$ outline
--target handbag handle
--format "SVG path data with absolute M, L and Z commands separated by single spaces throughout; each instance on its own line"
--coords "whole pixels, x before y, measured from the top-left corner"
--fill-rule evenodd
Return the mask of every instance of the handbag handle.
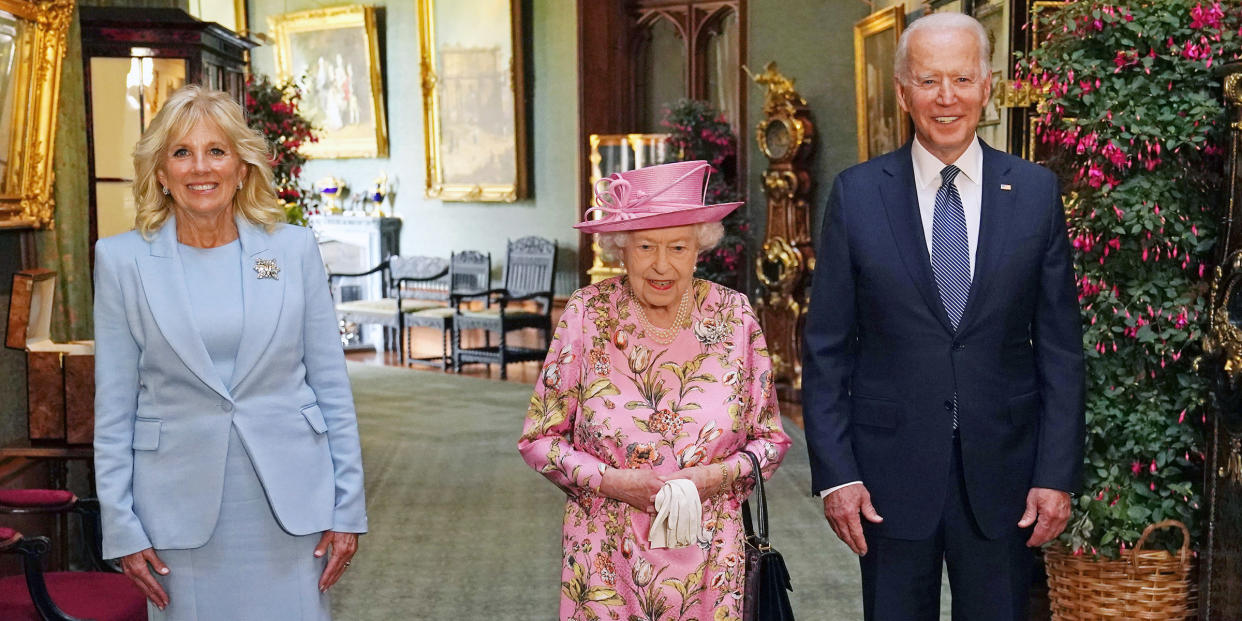
M 747 537 L 759 536 L 763 545 L 767 545 L 769 532 L 768 527 L 768 512 L 763 479 L 758 458 L 750 452 L 743 450 L 742 452 L 750 461 L 752 465 L 752 474 L 756 480 L 755 494 L 758 504 L 757 518 L 758 524 L 758 532 L 756 533 L 752 525 L 751 514 L 749 503 L 749 499 L 743 501 L 742 508 L 743 526 Z

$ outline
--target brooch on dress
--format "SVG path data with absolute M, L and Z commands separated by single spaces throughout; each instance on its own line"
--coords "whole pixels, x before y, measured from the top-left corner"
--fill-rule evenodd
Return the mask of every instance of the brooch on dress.
M 259 279 L 278 279 L 280 269 L 277 265 L 275 259 L 257 259 L 254 265 L 254 269 Z

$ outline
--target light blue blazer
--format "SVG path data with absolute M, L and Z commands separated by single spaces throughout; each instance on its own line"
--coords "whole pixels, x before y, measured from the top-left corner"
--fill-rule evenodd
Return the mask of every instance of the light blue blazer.
M 102 509 L 104 557 L 114 558 L 146 549 L 189 549 L 204 545 L 212 534 L 220 509 L 230 428 L 234 424 L 250 455 L 278 521 L 291 534 L 304 535 L 327 530 L 358 533 L 367 531 L 361 455 L 355 412 L 333 305 L 316 241 L 310 229 L 281 224 L 271 233 L 237 218 L 243 261 L 244 326 L 233 378 L 228 386 L 221 380 L 193 322 L 188 292 L 178 252 L 175 222 L 171 217 L 149 242 L 133 231 L 97 241 L 95 254 L 96 420 L 94 445 L 97 490 Z M 279 270 L 277 278 L 261 278 L 252 267 L 258 259 L 274 260 Z

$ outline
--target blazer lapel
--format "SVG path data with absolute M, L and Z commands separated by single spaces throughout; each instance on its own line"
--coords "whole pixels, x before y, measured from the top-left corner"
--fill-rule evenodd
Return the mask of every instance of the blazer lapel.
M 176 246 L 177 241 L 175 217 L 170 217 L 150 243 L 150 254 L 139 259 L 138 264 L 140 276 L 149 308 L 164 338 L 191 371 L 208 386 L 227 399 L 231 399 L 229 392 L 216 371 L 192 317 L 189 296 L 179 255 Z
M 936 317 L 946 329 L 952 332 L 952 327 L 936 287 L 927 248 L 927 244 L 920 215 L 911 156 L 911 143 L 907 142 L 905 146 L 896 152 L 883 171 L 891 178 L 880 185 L 880 192 L 900 256 L 923 299 Z
M 285 272 L 287 265 L 282 255 L 272 247 L 270 235 L 260 228 L 239 217 L 237 223 L 242 249 L 242 285 L 244 314 L 242 338 L 230 387 L 235 388 L 252 370 L 268 346 L 276 329 L 282 306 L 285 283 L 294 274 Z M 273 261 L 278 271 L 273 275 L 265 275 L 261 279 L 259 270 L 255 269 L 259 260 Z
M 1011 227 L 1007 226 L 1013 191 L 1002 190 L 1001 186 L 1007 180 L 1011 167 L 1000 153 L 980 141 L 983 152 L 982 194 L 979 238 L 976 253 L 975 265 L 968 302 L 959 325 L 959 331 L 968 326 L 978 313 L 986 296 L 987 289 L 995 277 L 995 273 L 1005 247 Z

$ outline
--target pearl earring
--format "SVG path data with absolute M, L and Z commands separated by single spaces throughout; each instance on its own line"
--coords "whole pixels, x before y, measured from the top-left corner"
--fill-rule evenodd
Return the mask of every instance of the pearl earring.
M 170 194 L 170 192 L 168 188 L 164 186 L 162 186 L 162 194 L 166 196 Z
M 240 190 L 243 188 L 243 182 L 241 181 L 239 181 L 237 185 L 237 189 Z

